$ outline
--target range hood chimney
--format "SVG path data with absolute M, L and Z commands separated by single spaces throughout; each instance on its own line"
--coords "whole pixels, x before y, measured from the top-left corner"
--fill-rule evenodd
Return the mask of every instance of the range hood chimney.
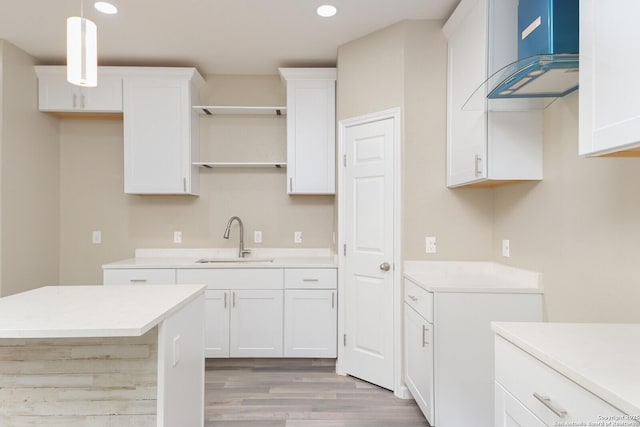
M 491 99 L 562 97 L 578 88 L 579 30 L 579 0 L 518 0 L 518 60 L 506 66 L 490 77 L 486 84 L 487 97 Z

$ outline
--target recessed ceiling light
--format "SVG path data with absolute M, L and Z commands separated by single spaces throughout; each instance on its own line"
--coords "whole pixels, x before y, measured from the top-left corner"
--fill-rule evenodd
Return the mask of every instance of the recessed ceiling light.
M 317 8 L 317 14 L 322 17 L 330 17 L 334 16 L 337 12 L 337 10 L 335 6 L 331 5 L 322 5 Z
M 118 11 L 117 7 L 112 4 L 108 2 L 100 1 L 94 3 L 94 7 L 99 11 L 106 14 L 116 14 Z

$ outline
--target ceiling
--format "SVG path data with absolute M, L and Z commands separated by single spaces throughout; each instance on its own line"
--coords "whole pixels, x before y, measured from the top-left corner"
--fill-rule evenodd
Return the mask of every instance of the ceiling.
M 100 65 L 196 66 L 203 74 L 276 74 L 279 67 L 335 66 L 338 46 L 405 19 L 446 19 L 460 0 L 111 0 L 119 9 L 118 15 L 104 15 L 93 9 L 93 0 L 84 0 L 84 16 L 96 22 L 98 29 L 98 53 Z M 81 0 L 0 0 L 0 38 L 11 42 L 46 64 L 64 64 L 66 52 L 66 17 L 79 15 Z M 332 18 L 321 18 L 315 12 L 316 7 L 327 2 L 338 7 L 338 14 Z

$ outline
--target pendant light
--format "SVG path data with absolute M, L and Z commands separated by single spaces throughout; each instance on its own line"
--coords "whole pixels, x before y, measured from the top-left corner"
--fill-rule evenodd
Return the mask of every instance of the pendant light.
M 93 87 L 97 86 L 97 28 L 94 22 L 83 17 L 83 3 L 81 0 L 81 17 L 69 17 L 67 20 L 67 80 L 72 84 L 85 87 Z

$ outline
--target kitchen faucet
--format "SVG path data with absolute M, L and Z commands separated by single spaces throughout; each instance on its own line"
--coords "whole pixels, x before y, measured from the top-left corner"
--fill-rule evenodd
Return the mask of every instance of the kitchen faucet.
M 245 254 L 251 253 L 251 249 L 244 249 L 243 232 L 243 223 L 241 219 L 237 216 L 232 216 L 228 222 L 223 236 L 225 239 L 229 239 L 231 226 L 234 220 L 238 221 L 240 231 L 239 238 L 239 251 L 238 255 L 240 258 L 244 258 Z

